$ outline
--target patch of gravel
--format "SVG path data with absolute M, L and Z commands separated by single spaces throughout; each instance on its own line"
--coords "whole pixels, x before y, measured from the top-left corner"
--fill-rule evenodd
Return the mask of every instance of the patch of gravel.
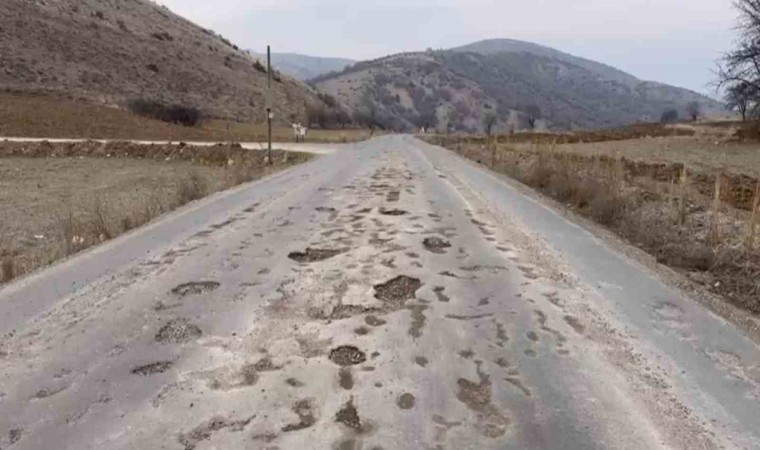
M 203 335 L 201 329 L 184 318 L 179 318 L 170 321 L 159 330 L 155 337 L 156 341 L 163 344 L 174 343 L 185 343 L 199 338 Z

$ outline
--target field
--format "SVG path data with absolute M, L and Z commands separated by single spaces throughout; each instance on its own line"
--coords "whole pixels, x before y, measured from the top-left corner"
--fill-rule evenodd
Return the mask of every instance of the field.
M 273 167 L 265 167 L 261 153 L 227 146 L 200 148 L 173 146 L 140 146 L 126 143 L 38 144 L 0 143 L 0 232 L 0 282 L 12 279 L 126 232 L 191 201 L 306 160 L 308 155 L 290 153 L 286 163 L 281 152 L 274 152 Z
M 735 133 L 726 127 L 706 126 L 681 126 L 678 130 L 653 125 L 641 134 L 631 133 L 583 133 L 583 138 L 567 135 L 537 135 L 531 140 L 528 135 L 491 137 L 473 136 L 431 136 L 426 139 L 432 143 L 444 146 L 495 171 L 508 175 L 563 203 L 576 212 L 606 227 L 652 255 L 660 262 L 682 273 L 699 285 L 741 307 L 760 314 L 760 144 L 736 139 Z
M 207 120 L 197 127 L 185 127 L 139 116 L 117 107 L 109 107 L 75 99 L 39 94 L 0 92 L 0 137 L 79 138 L 104 139 L 236 142 L 262 142 L 266 140 L 266 124 L 262 122 L 263 118 L 253 118 L 247 123 Z M 361 129 L 327 130 L 314 129 L 309 132 L 307 142 L 354 142 L 369 138 L 370 131 Z M 289 141 L 293 139 L 292 128 L 279 123 L 273 129 L 274 141 Z

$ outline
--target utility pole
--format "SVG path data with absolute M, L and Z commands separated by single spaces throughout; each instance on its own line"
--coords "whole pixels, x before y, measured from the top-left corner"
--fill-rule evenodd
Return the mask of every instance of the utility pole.
M 269 44 L 267 47 L 267 84 L 266 105 L 268 132 L 268 143 L 266 159 L 266 163 L 271 166 L 272 136 L 273 103 L 272 82 L 271 51 Z

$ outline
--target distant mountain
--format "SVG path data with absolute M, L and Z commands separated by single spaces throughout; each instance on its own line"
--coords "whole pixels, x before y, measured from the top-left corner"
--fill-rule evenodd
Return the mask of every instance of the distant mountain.
M 390 128 L 409 129 L 425 126 L 440 129 L 478 131 L 483 129 L 484 119 L 489 116 L 496 116 L 495 128 L 502 131 L 527 127 L 529 118 L 535 118 L 540 126 L 561 129 L 588 129 L 614 127 L 642 121 L 657 121 L 666 109 L 676 109 L 685 117 L 688 103 L 699 102 L 705 114 L 716 113 L 724 110 L 718 102 L 695 92 L 658 83 L 644 81 L 612 67 L 535 44 L 512 40 L 488 40 L 449 50 L 406 53 L 358 63 L 340 72 L 322 75 L 311 81 L 318 89 L 335 97 L 354 111 L 373 116 Z
M 293 77 L 302 81 L 306 81 L 324 74 L 337 71 L 341 71 L 356 62 L 355 60 L 340 58 L 322 57 L 318 57 L 292 53 L 272 53 L 272 65 L 278 70 Z M 259 58 L 266 58 L 266 53 L 251 52 Z
M 570 64 L 582 67 L 607 79 L 615 80 L 624 83 L 630 83 L 634 84 L 640 81 L 635 77 L 620 70 L 604 64 L 571 55 L 551 48 L 528 42 L 508 39 L 493 39 L 481 41 L 475 43 L 452 49 L 455 52 L 466 52 L 492 56 L 504 53 L 528 53 L 534 55 L 558 60 Z
M 120 104 L 133 99 L 157 100 L 197 107 L 210 116 L 247 120 L 264 117 L 266 80 L 265 70 L 251 56 L 226 39 L 183 18 L 150 0 L 58 0 L 52 1 L 0 0 L 0 89 L 31 92 L 53 92 L 109 104 Z M 300 81 L 285 76 L 277 77 L 275 114 L 277 118 L 305 117 L 307 105 L 321 103 L 313 90 Z

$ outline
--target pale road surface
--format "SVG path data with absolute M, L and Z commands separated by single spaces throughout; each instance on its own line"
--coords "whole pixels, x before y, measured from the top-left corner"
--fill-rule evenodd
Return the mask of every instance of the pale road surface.
M 0 447 L 7 449 L 673 449 L 760 448 L 760 352 L 755 341 L 646 269 L 509 182 L 449 152 L 405 136 L 388 136 L 348 146 L 298 167 L 190 205 L 157 222 L 0 290 Z M 305 252 L 307 248 L 342 252 Z

